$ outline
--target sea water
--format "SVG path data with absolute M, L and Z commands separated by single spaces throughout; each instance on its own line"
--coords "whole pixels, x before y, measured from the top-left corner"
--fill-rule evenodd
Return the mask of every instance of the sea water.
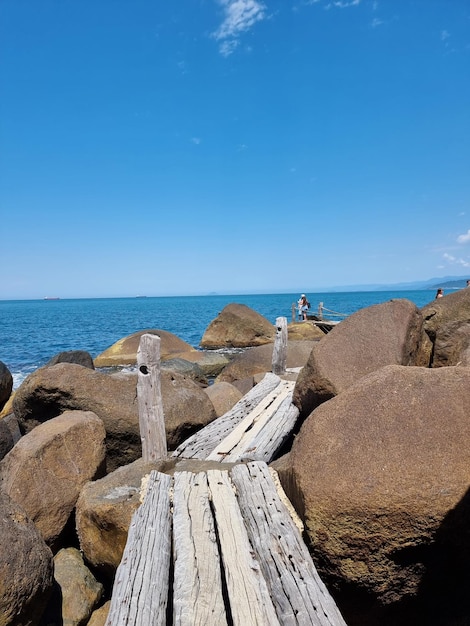
M 146 329 L 158 329 L 170 331 L 197 349 L 207 327 L 226 305 L 234 302 L 244 304 L 261 314 L 274 324 L 277 317 L 284 316 L 291 322 L 292 305 L 297 302 L 300 294 L 264 294 L 260 295 L 224 295 L 168 297 L 44 300 L 0 301 L 0 359 L 8 368 L 14 377 L 14 388 L 18 387 L 27 375 L 48 361 L 59 352 L 73 350 L 85 350 L 94 358 L 124 336 Z M 434 292 L 430 290 L 412 291 L 382 291 L 315 293 L 307 295 L 314 313 L 321 301 L 325 306 L 325 318 L 331 310 L 348 316 L 361 308 L 399 298 L 406 298 L 421 307 L 433 300 Z

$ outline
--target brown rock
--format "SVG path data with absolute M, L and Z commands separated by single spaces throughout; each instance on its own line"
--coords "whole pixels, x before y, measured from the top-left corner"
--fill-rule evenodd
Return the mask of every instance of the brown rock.
M 169 458 L 155 463 L 145 463 L 142 458 L 125 467 L 120 468 L 102 479 L 86 484 L 82 491 L 76 507 L 76 520 L 81 549 L 87 561 L 107 578 L 112 579 L 116 569 L 122 559 L 132 515 L 141 503 L 141 489 L 142 479 L 154 469 L 160 472 L 171 474 L 176 470 L 198 472 L 213 468 L 221 469 L 221 464 L 217 462 Z M 230 468 L 233 464 L 223 464 L 224 469 Z
M 91 410 L 102 419 L 106 429 L 107 467 L 109 472 L 142 456 L 136 390 L 137 374 L 122 374 L 110 375 L 72 364 L 63 364 L 38 369 L 26 379 L 15 394 L 14 411 L 24 431 L 28 432 L 40 423 L 58 415 L 65 410 Z M 215 418 L 214 408 L 204 392 L 196 383 L 176 373 L 161 371 L 161 387 L 168 447 L 173 449 L 190 434 Z
M 272 362 L 273 344 L 266 345 L 248 349 L 237 355 L 228 366 L 226 366 L 216 379 L 216 382 L 228 382 L 232 383 L 237 380 L 241 380 L 257 374 L 263 374 L 272 370 Z M 288 340 L 287 351 L 287 368 L 303 367 L 308 360 L 313 347 L 318 342 L 312 341 L 294 341 Z
M 303 322 L 295 322 L 288 324 L 288 340 L 319 340 L 325 336 L 325 333 L 319 328 L 311 321 L 307 321 Z
M 205 391 L 212 403 L 214 407 L 217 418 L 223 415 L 228 411 L 242 398 L 242 394 L 236 387 L 229 383 L 225 382 L 218 382 L 206 388 Z
M 137 360 L 137 352 L 139 347 L 140 339 L 143 334 L 154 334 L 159 336 L 161 340 L 160 347 L 160 357 L 162 361 L 184 352 L 189 352 L 193 350 L 192 346 L 168 331 L 157 329 L 147 329 L 132 334 L 121 339 L 107 349 L 95 358 L 94 363 L 95 367 L 104 367 L 120 365 L 135 365 Z
M 433 342 L 435 338 L 438 330 L 444 323 L 453 322 L 462 321 L 460 322 L 470 321 L 470 289 L 466 288 L 449 294 L 441 298 L 434 300 L 420 309 L 424 320 L 424 329 Z
M 432 367 L 454 366 L 459 365 L 466 366 L 470 365 L 470 319 L 467 321 L 456 321 L 445 323 L 439 326 L 435 333 L 434 350 L 432 362 Z
M 87 624 L 93 610 L 98 604 L 103 594 L 104 589 L 102 584 L 97 581 L 91 572 L 85 565 L 80 552 L 74 548 L 66 548 L 59 551 L 54 558 L 54 576 L 60 589 L 61 605 L 61 616 L 64 624 L 72 626 L 79 626 Z
M 383 604 L 395 603 L 414 596 L 433 611 L 445 593 L 464 589 L 465 599 L 470 581 L 468 562 L 470 554 L 470 504 L 468 488 L 470 481 L 470 368 L 449 368 L 431 369 L 390 365 L 362 378 L 335 398 L 319 406 L 304 423 L 289 455 L 290 471 L 281 470 L 282 484 L 304 520 L 316 561 L 321 564 L 320 573 L 342 585 L 373 595 Z M 447 609 L 453 604 L 448 599 L 444 603 Z M 453 600 L 456 604 L 465 600 L 461 597 Z
M 14 443 L 13 436 L 4 418 L 0 422 L 0 461 L 13 447 Z
M 163 472 L 174 466 L 174 461 L 164 461 L 157 463 L 146 463 L 140 458 L 135 462 L 123 467 L 119 468 L 102 479 L 87 483 L 82 490 L 76 506 L 76 525 L 81 549 L 87 561 L 100 572 L 110 579 L 114 576 L 115 571 L 121 560 L 127 539 L 128 529 L 132 515 L 140 504 L 140 491 L 142 478 L 153 469 Z
M 245 305 L 233 303 L 226 306 L 217 317 L 209 325 L 204 333 L 200 345 L 203 348 L 212 348 L 241 347 L 258 346 L 274 342 L 276 332 L 274 325 L 269 322 L 265 317 Z
M 109 611 L 111 602 L 107 601 L 103 606 L 93 612 L 87 626 L 105 626 Z
M 439 356 L 440 363 L 434 364 L 433 360 L 435 356 L 434 345 L 440 330 L 449 323 L 465 322 L 470 321 L 470 290 L 469 288 L 456 291 L 441 298 L 432 300 L 429 304 L 421 308 L 423 319 L 423 333 L 425 337 L 420 348 L 419 360 L 418 364 L 428 367 L 441 367 L 443 362 Z
M 10 371 L 4 363 L 0 361 L 0 409 L 1 411 L 8 400 L 11 394 L 13 386 L 13 378 Z
M 53 559 L 51 551 L 46 545 L 39 532 L 33 523 L 26 515 L 22 508 L 17 504 L 5 493 L 0 490 L 0 623 L 4 626 L 8 625 L 17 626 L 23 625 L 33 626 L 38 624 L 51 593 L 53 584 Z
M 51 545 L 56 541 L 66 524 L 74 507 L 82 487 L 87 481 L 103 473 L 105 453 L 105 431 L 102 421 L 92 412 L 68 412 L 39 426 L 32 432 L 22 438 L 0 463 L 0 488 L 20 505 L 37 527 L 45 541 Z
M 293 402 L 301 412 L 301 416 L 307 416 L 315 407 L 346 389 L 363 376 L 388 364 L 415 365 L 422 332 L 422 317 L 416 306 L 408 300 L 398 299 L 385 303 L 371 306 L 358 311 L 340 323 L 319 342 L 314 345 L 307 363 L 300 373 L 294 391 Z
M 199 350 L 193 350 L 190 352 L 186 352 L 174 355 L 174 358 L 181 358 L 192 363 L 196 363 L 207 377 L 216 377 L 231 360 L 225 355 L 217 351 Z

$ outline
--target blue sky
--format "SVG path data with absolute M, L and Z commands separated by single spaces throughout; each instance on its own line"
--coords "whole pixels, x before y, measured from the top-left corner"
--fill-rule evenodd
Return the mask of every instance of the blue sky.
M 470 3 L 466 0 L 172 0 L 0 0 L 0 150 L 1 266 L 0 299 L 228 293 L 320 291 L 339 286 L 397 283 L 450 275 L 470 275 Z

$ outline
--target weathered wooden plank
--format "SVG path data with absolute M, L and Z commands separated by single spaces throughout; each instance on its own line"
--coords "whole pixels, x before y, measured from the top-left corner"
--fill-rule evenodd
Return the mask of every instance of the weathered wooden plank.
M 285 402 L 290 406 L 295 383 L 291 381 L 280 381 L 279 385 L 259 403 L 257 407 L 246 416 L 213 450 L 206 459 L 224 462 L 235 462 L 243 458 L 253 458 L 251 455 L 257 451 L 254 443 L 262 431 L 273 418 L 276 422 L 276 416 L 281 407 L 285 407 Z M 259 439 L 259 446 L 262 442 L 270 445 L 265 455 L 271 459 L 275 452 L 272 445 L 275 441 L 268 437 Z M 264 453 L 260 447 L 258 454 Z M 282 411 L 279 416 L 282 417 Z
M 160 337 L 147 333 L 141 336 L 137 356 L 138 377 L 137 382 L 137 393 L 140 433 L 142 444 L 142 456 L 145 461 L 150 462 L 167 457 L 167 444 L 161 391 L 160 372 Z
M 165 626 L 168 596 L 171 549 L 170 485 L 173 479 L 169 476 L 152 470 L 149 478 L 147 491 L 144 503 L 137 509 L 132 518 L 124 554 L 116 574 L 111 603 L 106 626 Z
M 236 488 L 239 506 L 248 531 L 248 535 L 257 555 L 281 624 L 288 626 L 294 625 L 333 626 L 346 626 L 337 606 L 319 576 L 309 553 L 296 526 L 278 495 L 267 465 L 261 462 L 251 462 L 246 465 L 235 465 L 231 471 L 231 478 Z
M 257 407 L 264 398 L 280 384 L 281 380 L 278 376 L 272 373 L 267 373 L 264 378 L 239 401 L 232 409 L 197 432 L 177 447 L 172 456 L 177 457 L 206 459 L 212 451 L 233 429 L 248 414 Z
M 220 558 L 214 521 L 209 499 L 209 490 L 206 473 L 177 472 L 174 477 L 173 516 L 174 589 L 173 593 L 174 615 L 173 626 L 224 626 L 227 622 L 222 590 Z
M 292 404 L 292 392 L 290 392 L 280 405 L 276 412 L 260 431 L 252 433 L 251 440 L 246 442 L 244 451 L 241 450 L 237 460 L 255 460 L 264 461 L 268 463 L 272 460 L 293 431 L 299 415 L 299 410 L 296 406 Z M 229 461 L 233 461 L 232 457 Z
M 207 473 L 221 551 L 228 597 L 230 605 L 230 615 L 234 626 L 274 626 L 279 624 L 269 592 L 258 562 L 255 558 L 246 531 L 234 491 L 227 472 L 210 469 Z
M 272 372 L 278 375 L 285 374 L 286 370 L 287 356 L 288 332 L 287 325 L 287 317 L 278 317 L 276 320 L 276 334 L 273 348 L 272 363 Z

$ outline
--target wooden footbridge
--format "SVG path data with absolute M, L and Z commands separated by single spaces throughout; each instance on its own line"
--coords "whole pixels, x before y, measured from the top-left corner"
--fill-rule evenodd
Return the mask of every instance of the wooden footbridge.
M 287 319 L 278 317 L 276 341 L 273 352 L 273 369 L 282 375 L 271 372 L 229 411 L 181 444 L 173 453 L 173 458 L 203 460 L 200 471 L 176 471 L 173 476 L 154 471 L 148 476 L 143 503 L 133 516 L 123 557 L 117 572 L 106 626 L 270 626 L 283 625 L 346 626 L 333 599 L 320 578 L 302 537 L 301 525 L 282 489 L 276 474 L 267 464 L 290 435 L 298 416 L 298 411 L 292 403 L 293 382 L 282 378 L 287 340 Z M 138 355 L 138 391 L 139 413 L 144 458 L 150 461 L 167 456 L 159 380 L 159 337 L 149 334 L 142 337 Z

